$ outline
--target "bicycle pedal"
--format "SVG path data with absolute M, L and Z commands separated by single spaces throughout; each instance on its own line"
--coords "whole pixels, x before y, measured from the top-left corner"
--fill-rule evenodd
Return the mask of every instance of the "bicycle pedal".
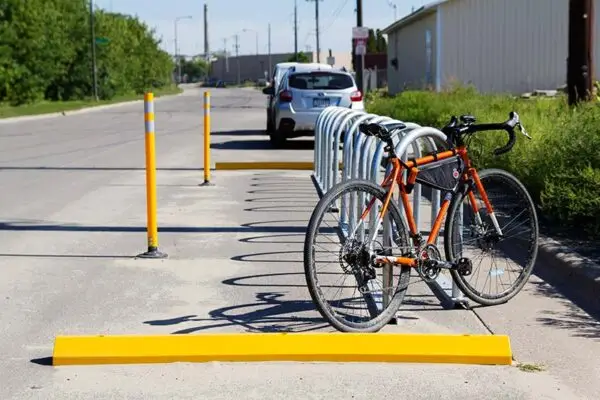
M 456 268 L 458 273 L 462 276 L 467 276 L 471 275 L 472 271 L 472 261 L 468 258 L 460 258 L 457 263 Z

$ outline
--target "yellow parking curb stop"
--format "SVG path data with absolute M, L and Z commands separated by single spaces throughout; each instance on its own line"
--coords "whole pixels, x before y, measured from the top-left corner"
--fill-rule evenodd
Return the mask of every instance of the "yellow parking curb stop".
M 392 362 L 512 365 L 512 354 L 509 337 L 504 335 L 454 335 L 377 333 L 373 334 L 344 333 L 260 333 L 234 334 L 173 335 L 146 336 L 142 335 L 88 336 L 56 336 L 52 360 L 54 366 L 108 364 L 129 364 L 185 362 L 249 362 L 266 361 L 329 362 Z

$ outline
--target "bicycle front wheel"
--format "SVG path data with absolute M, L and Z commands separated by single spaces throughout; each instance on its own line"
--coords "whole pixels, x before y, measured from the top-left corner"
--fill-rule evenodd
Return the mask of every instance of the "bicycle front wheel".
M 307 284 L 312 299 L 321 315 L 337 330 L 345 332 L 376 332 L 385 326 L 395 315 L 403 300 L 410 277 L 410 267 L 376 267 L 369 261 L 369 247 L 379 255 L 402 255 L 409 244 L 406 226 L 394 201 L 390 201 L 385 222 L 378 225 L 377 217 L 386 197 L 386 192 L 374 183 L 364 180 L 342 182 L 330 189 L 317 205 L 311 217 L 305 238 L 304 255 L 304 265 Z
M 479 172 L 479 177 L 491 204 L 502 234 L 497 233 L 494 222 L 488 214 L 480 194 L 475 187 L 472 192 L 473 198 L 469 199 L 469 193 L 459 193 L 454 197 L 450 206 L 444 234 L 445 255 L 450 262 L 464 257 L 470 259 L 473 269 L 469 275 L 463 275 L 456 270 L 451 271 L 452 277 L 462 292 L 471 300 L 482 305 L 495 305 L 507 302 L 522 290 L 532 272 L 537 256 L 539 228 L 535 206 L 525 187 L 516 177 L 505 171 L 497 169 L 490 169 Z M 479 212 L 475 213 L 471 200 L 475 200 Z

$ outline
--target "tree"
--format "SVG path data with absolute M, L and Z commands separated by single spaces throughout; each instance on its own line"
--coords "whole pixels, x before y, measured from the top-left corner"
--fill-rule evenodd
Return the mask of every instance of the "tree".
M 204 77 L 208 70 L 208 66 L 205 60 L 198 58 L 190 60 L 182 60 L 181 65 L 182 75 L 187 75 L 188 82 L 192 81 L 196 81 Z
M 369 36 L 367 40 L 367 53 L 377 53 L 378 51 L 377 47 L 377 43 L 374 31 L 373 29 L 369 29 Z
M 66 100 L 83 99 L 92 95 L 92 69 L 89 6 L 89 0 L 2 0 L 0 5 L 0 101 L 17 105 L 42 100 Z M 107 99 L 120 94 L 141 93 L 148 89 L 160 87 L 172 83 L 173 61 L 169 55 L 160 48 L 160 42 L 154 38 L 155 33 L 135 17 L 107 12 L 97 9 L 94 13 L 96 37 L 109 39 L 96 45 L 99 91 L 101 97 Z
M 376 49 L 378 53 L 387 53 L 387 44 L 386 39 L 385 39 L 381 30 L 377 29 L 375 34 L 376 40 Z
M 310 60 L 308 56 L 303 52 L 298 52 L 297 55 L 295 54 L 289 57 L 287 61 L 290 62 L 295 62 L 306 63 L 310 62 Z

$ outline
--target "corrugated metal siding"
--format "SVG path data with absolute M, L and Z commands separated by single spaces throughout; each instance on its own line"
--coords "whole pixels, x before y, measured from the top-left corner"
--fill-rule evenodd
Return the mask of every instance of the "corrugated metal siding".
M 443 86 L 455 78 L 463 82 L 473 83 L 480 91 L 487 91 L 520 93 L 538 89 L 553 89 L 566 83 L 566 64 L 568 49 L 568 0 L 451 0 L 441 6 L 443 40 L 442 49 L 441 77 Z M 599 72 L 600 41 L 595 40 L 595 69 L 597 77 Z M 600 2 L 595 5 L 595 37 L 598 38 L 598 25 L 600 25 Z
M 427 61 L 426 46 L 426 32 L 428 28 L 431 33 L 431 75 L 433 80 L 432 84 L 435 85 L 436 58 L 436 19 L 435 12 L 395 32 L 388 35 L 388 89 L 390 93 L 394 94 L 406 88 L 417 89 L 423 88 L 427 85 L 426 78 Z M 398 69 L 396 70 L 391 64 L 391 59 L 398 58 Z

